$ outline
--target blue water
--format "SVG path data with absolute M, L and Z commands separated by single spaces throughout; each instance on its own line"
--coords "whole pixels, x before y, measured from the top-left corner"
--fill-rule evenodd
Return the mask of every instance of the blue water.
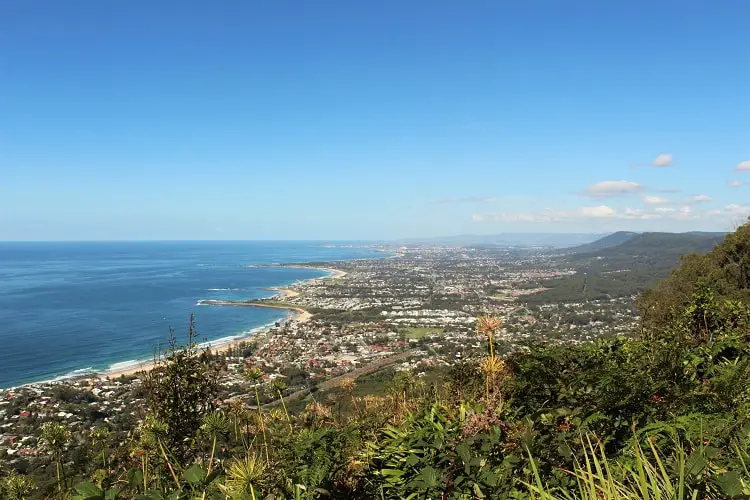
M 284 318 L 286 311 L 265 308 L 196 306 L 200 299 L 256 299 L 273 295 L 267 288 L 327 275 L 321 270 L 277 267 L 247 267 L 252 265 L 337 260 L 383 256 L 373 250 L 361 248 L 331 247 L 305 242 L 94 242 L 88 243 L 0 243 L 0 388 L 62 376 L 78 370 L 105 370 L 115 364 L 138 359 L 151 359 L 155 350 L 167 342 L 170 326 L 174 328 L 179 339 L 184 341 L 190 312 L 194 312 L 200 340 L 213 340 L 241 334 Z

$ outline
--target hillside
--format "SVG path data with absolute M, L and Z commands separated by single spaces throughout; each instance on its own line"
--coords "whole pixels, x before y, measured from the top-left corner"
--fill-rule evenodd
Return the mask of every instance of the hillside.
M 637 232 L 620 231 L 608 235 L 602 238 L 587 244 L 581 245 L 567 249 L 574 254 L 584 254 L 598 251 L 623 244 L 638 234 Z
M 718 236 L 714 233 L 678 233 L 651 232 L 632 235 L 619 244 L 587 252 L 577 252 L 573 258 L 573 262 L 592 260 L 600 261 L 596 267 L 613 270 L 626 269 L 630 266 L 647 266 L 655 268 L 672 267 L 678 263 L 681 256 L 693 253 L 704 253 L 709 251 L 723 239 L 723 235 Z
M 656 287 L 639 297 L 638 308 L 646 326 L 654 328 L 663 326 L 677 320 L 675 312 L 686 308 L 696 295 L 702 296 L 704 301 L 712 301 L 722 297 L 732 302 L 725 305 L 729 307 L 750 302 L 750 223 L 741 227 L 734 233 L 729 234 L 711 253 L 689 255 L 682 259 L 682 265 Z M 701 318 L 708 324 L 713 318 L 705 316 Z M 750 334 L 750 325 L 744 324 L 746 332 Z
M 665 233 L 655 232 L 638 234 L 622 232 L 613 234 L 591 244 L 595 246 L 602 246 L 599 250 L 576 253 L 568 258 L 567 264 L 576 269 L 577 274 L 543 282 L 541 286 L 549 289 L 540 293 L 527 296 L 526 301 L 530 305 L 554 302 L 575 302 L 606 299 L 614 297 L 626 297 L 638 294 L 667 277 L 683 255 L 710 252 L 723 237 L 713 233 Z M 619 244 L 610 247 L 609 243 L 619 240 L 625 240 Z

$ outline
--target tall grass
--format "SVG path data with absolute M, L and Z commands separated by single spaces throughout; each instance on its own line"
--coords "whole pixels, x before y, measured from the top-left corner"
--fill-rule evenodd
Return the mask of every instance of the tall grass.
M 534 484 L 527 483 L 532 498 L 543 500 L 626 500 L 634 499 L 663 500 L 682 500 L 704 498 L 747 498 L 750 493 L 749 475 L 746 463 L 747 453 L 738 448 L 734 449 L 744 470 L 738 471 L 725 470 L 712 464 L 710 448 L 702 445 L 689 453 L 683 444 L 677 442 L 672 453 L 666 456 L 648 438 L 646 450 L 635 439 L 629 456 L 620 460 L 611 460 L 606 456 L 604 445 L 590 436 L 585 436 L 581 438 L 585 452 L 582 460 L 576 460 L 574 470 L 568 472 L 576 479 L 575 487 L 567 490 L 551 489 L 543 482 L 535 461 L 529 452 Z

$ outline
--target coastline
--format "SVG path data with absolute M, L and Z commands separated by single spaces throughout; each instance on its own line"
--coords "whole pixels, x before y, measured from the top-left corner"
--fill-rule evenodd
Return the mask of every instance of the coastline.
M 340 270 L 332 268 L 313 267 L 310 269 L 316 269 L 323 270 L 329 272 L 330 275 L 319 278 L 315 279 L 337 279 L 342 278 L 348 274 L 347 272 Z
M 286 322 L 293 320 L 299 322 L 304 322 L 309 321 L 313 315 L 303 308 L 293 304 L 287 305 L 278 303 L 268 304 L 262 302 L 264 301 L 229 301 L 207 300 L 202 302 L 201 304 L 217 306 L 244 307 L 262 307 L 286 310 L 291 311 L 297 314 L 297 316 L 293 318 L 287 318 Z
M 270 328 L 276 323 L 284 324 L 291 321 L 305 322 L 310 320 L 313 315 L 301 307 L 293 304 L 286 305 L 280 304 L 266 304 L 249 302 L 218 301 L 200 300 L 200 304 L 223 306 L 264 307 L 287 310 L 289 314 L 285 318 L 238 335 L 225 337 L 200 343 L 199 347 L 209 347 L 213 353 L 219 354 L 224 353 L 240 344 L 260 337 L 269 332 Z M 0 388 L 0 390 L 9 390 L 14 388 L 52 384 L 58 384 L 76 380 L 85 380 L 98 381 L 113 380 L 122 376 L 130 376 L 149 371 L 154 368 L 155 363 L 153 359 L 130 360 L 113 363 L 109 368 L 102 370 L 96 370 L 89 368 L 74 370 L 68 373 L 42 380 L 24 383 L 11 387 Z M 340 279 L 348 274 L 340 269 L 300 265 L 293 265 L 289 267 L 320 270 L 329 273 L 324 276 L 302 280 L 299 283 L 325 279 Z M 300 293 L 290 288 L 293 284 L 267 288 L 275 294 L 257 301 L 267 301 L 276 298 L 285 298 L 298 297 Z
M 272 266 L 275 267 L 280 267 L 302 269 L 308 269 L 324 271 L 328 273 L 328 275 L 315 278 L 311 278 L 303 281 L 303 282 L 327 279 L 337 279 L 342 278 L 348 274 L 347 272 L 338 269 L 325 267 L 312 266 L 308 266 L 300 264 L 293 265 L 284 265 Z M 252 267 L 258 267 L 256 266 L 249 266 Z
M 280 304 L 264 304 L 255 302 L 216 301 L 206 300 L 199 303 L 216 306 L 263 307 L 287 310 L 290 314 L 279 322 L 283 324 L 290 321 L 305 322 L 309 321 L 313 315 L 305 309 L 291 304 L 287 306 Z M 138 360 L 131 362 L 121 368 L 111 369 L 79 377 L 71 377 L 71 379 L 76 378 L 104 380 L 139 374 L 153 369 L 156 363 L 152 360 Z M 242 343 L 245 343 L 269 331 L 272 325 L 267 325 L 252 330 L 244 335 L 233 337 L 228 337 L 223 341 L 219 339 L 200 344 L 209 348 L 216 354 L 222 354 Z M 332 268 L 328 268 L 305 266 L 287 266 L 308 269 L 315 269 L 328 272 L 328 275 L 302 281 L 304 282 L 322 279 L 340 279 L 348 274 L 344 271 Z M 273 287 L 268 289 L 277 293 L 269 297 L 261 300 L 268 300 L 277 297 L 285 298 L 298 297 L 300 293 L 289 288 Z M 124 363 L 115 363 L 114 366 Z M 45 382 L 34 382 L 37 384 Z
M 141 361 L 127 362 L 127 366 L 96 373 L 93 377 L 81 377 L 86 379 L 109 380 L 117 379 L 122 376 L 126 376 L 135 375 L 149 371 L 154 368 L 156 364 L 155 360 L 145 360 Z M 229 337 L 225 340 L 219 339 L 198 344 L 198 349 L 206 348 L 210 349 L 212 353 L 217 354 L 224 353 L 241 344 L 249 341 L 268 331 L 269 325 L 263 327 L 259 327 L 257 332 L 252 331 L 247 335 L 235 337 Z M 287 319 L 282 321 L 289 321 Z

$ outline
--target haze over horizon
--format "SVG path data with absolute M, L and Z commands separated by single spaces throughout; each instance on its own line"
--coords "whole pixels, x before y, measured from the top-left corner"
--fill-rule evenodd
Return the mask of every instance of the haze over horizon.
M 373 240 L 470 234 L 529 233 L 604 233 L 618 231 L 728 231 L 750 214 L 750 30 L 750 4 L 737 0 L 717 3 L 664 1 L 602 2 L 382 2 L 368 5 L 339 2 L 270 4 L 179 2 L 65 2 L 8 0 L 0 6 L 0 240 L 193 240 L 216 239 Z

